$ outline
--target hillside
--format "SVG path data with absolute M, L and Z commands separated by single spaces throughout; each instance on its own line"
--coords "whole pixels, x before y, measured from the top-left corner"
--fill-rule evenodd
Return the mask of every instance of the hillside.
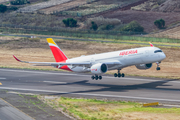
M 178 12 L 180 8 L 180 0 L 122 0 L 111 0 L 113 1 L 105 0 L 64 0 L 60 1 L 56 0 L 30 0 L 31 4 L 19 5 L 16 7 L 20 8 L 15 12 L 10 11 L 0 14 L 0 20 L 1 24 L 12 24 L 15 26 L 19 25 L 24 26 L 50 27 L 66 27 L 61 20 L 68 18 L 73 18 L 77 20 L 78 24 L 76 28 L 70 28 L 75 30 L 80 29 L 90 29 L 91 25 L 86 25 L 90 19 L 98 18 L 99 16 L 103 17 L 102 21 L 97 21 L 100 23 L 107 23 L 105 24 L 101 24 L 97 27 L 101 27 L 103 25 L 107 25 L 109 24 L 116 26 L 110 30 L 119 31 L 122 29 L 117 27 L 125 25 L 132 21 L 136 21 L 143 27 L 145 32 L 149 33 L 154 32 L 160 30 L 154 25 L 154 21 L 161 18 L 165 20 L 166 24 L 166 28 L 170 27 L 178 23 L 180 19 L 179 13 Z M 117 24 L 111 24 L 112 23 L 113 20 L 122 21 Z M 103 22 L 107 19 L 111 22 Z M 0 1 L 6 1 L 2 0 Z
M 106 13 L 102 15 L 103 17 L 108 18 L 116 18 L 120 19 L 123 23 L 128 23 L 134 20 L 135 20 L 141 24 L 145 29 L 146 32 L 152 32 L 158 29 L 156 27 L 154 24 L 154 21 L 158 19 L 162 19 L 161 18 L 165 20 L 166 22 L 166 26 L 170 26 L 171 24 L 175 23 L 180 20 L 180 17 L 178 13 L 166 13 L 160 12 L 146 11 L 148 12 L 144 11 L 140 11 L 126 10 L 125 11 L 117 10 L 118 11 L 114 11 L 110 13 Z
M 131 6 L 131 10 L 143 11 L 147 11 L 162 12 L 180 12 L 180 0 L 149 0 L 145 2 L 136 6 L 132 7 Z
M 153 9 L 152 10 L 152 11 L 161 12 L 180 12 L 180 0 L 167 0 L 167 1 L 157 7 Z

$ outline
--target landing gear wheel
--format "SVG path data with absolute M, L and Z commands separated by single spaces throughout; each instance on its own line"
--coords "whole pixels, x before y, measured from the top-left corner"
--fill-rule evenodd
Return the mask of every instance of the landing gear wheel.
M 118 69 L 118 73 L 116 73 L 115 72 L 114 77 L 120 77 L 118 78 L 122 77 L 125 77 L 125 74 L 123 72 L 121 75 L 120 70 L 122 69 Z
M 103 79 L 102 78 L 102 76 L 99 76 L 99 80 Z
M 122 77 L 125 77 L 125 75 L 126 74 L 122 73 Z
M 98 76 L 95 76 L 95 79 L 98 80 Z
M 117 77 L 119 75 L 116 73 L 115 72 L 114 77 Z
M 121 77 L 121 73 L 118 73 L 118 77 L 120 78 Z
M 160 67 L 157 67 L 156 70 L 159 71 L 160 69 Z
M 160 62 L 156 62 L 157 66 L 156 70 L 159 71 L 160 70 L 159 63 L 162 63 Z
M 92 80 L 94 80 L 96 78 L 93 76 L 91 76 Z

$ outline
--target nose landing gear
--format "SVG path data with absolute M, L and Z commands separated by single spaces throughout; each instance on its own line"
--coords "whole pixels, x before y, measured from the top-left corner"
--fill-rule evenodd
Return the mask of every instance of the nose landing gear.
M 159 71 L 160 70 L 160 66 L 159 68 L 160 64 L 159 66 L 160 62 L 156 62 L 157 66 L 156 70 Z
M 118 78 L 122 77 L 125 77 L 125 74 L 123 72 L 121 75 L 120 70 L 122 69 L 118 69 L 118 73 L 116 73 L 115 72 L 114 77 L 120 77 Z

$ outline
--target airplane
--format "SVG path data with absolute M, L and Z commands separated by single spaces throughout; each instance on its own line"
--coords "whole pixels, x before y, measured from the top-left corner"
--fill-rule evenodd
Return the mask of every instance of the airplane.
M 125 77 L 125 73 L 120 73 L 120 69 L 121 70 L 126 67 L 135 65 L 137 69 L 144 70 L 149 69 L 151 68 L 153 63 L 157 63 L 157 67 L 156 70 L 160 70 L 159 64 L 166 58 L 166 56 L 162 50 L 156 47 L 154 47 L 152 43 L 150 43 L 150 47 L 144 47 L 129 49 L 104 53 L 91 55 L 76 57 L 77 58 L 68 59 L 67 57 L 60 48 L 53 40 L 52 38 L 47 38 L 47 41 L 56 61 L 57 62 L 34 62 L 22 61 L 13 55 L 13 56 L 16 60 L 20 62 L 33 64 L 36 66 L 52 66 L 56 68 L 70 71 L 75 72 L 90 72 L 93 74 L 91 78 L 96 80 L 101 80 L 102 78 L 102 74 L 103 74 L 110 70 L 117 70 L 118 72 L 114 74 L 114 77 Z

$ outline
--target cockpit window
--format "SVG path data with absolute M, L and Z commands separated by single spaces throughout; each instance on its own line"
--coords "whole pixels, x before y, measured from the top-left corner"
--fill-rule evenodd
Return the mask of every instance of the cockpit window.
M 162 52 L 162 50 L 157 50 L 155 51 L 153 52 L 155 53 Z

